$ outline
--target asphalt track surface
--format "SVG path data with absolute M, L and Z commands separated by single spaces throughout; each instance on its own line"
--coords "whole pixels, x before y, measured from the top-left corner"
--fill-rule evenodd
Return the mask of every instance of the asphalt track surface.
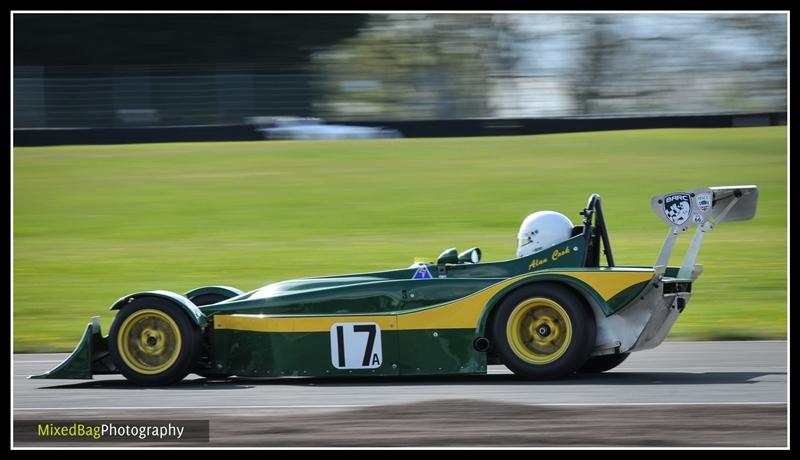
M 175 420 L 197 419 L 210 420 L 210 443 L 187 444 L 195 446 L 511 446 L 676 446 L 787 447 L 787 345 L 785 341 L 748 341 L 744 342 L 666 342 L 654 350 L 635 353 L 617 369 L 601 374 L 543 382 L 520 381 L 503 366 L 490 366 L 488 376 L 325 379 L 236 379 L 211 381 L 192 375 L 178 385 L 162 388 L 142 388 L 129 383 L 121 376 L 99 376 L 93 381 L 29 380 L 25 377 L 51 369 L 67 355 L 63 354 L 14 354 L 13 403 L 15 420 L 98 420 L 102 419 Z M 119 445 L 174 445 L 142 442 Z M 17 446 L 52 445 L 16 442 Z

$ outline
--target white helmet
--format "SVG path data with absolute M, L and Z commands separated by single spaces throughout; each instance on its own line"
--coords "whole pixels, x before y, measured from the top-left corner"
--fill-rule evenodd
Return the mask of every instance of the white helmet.
M 560 213 L 552 211 L 539 211 L 528 216 L 521 225 L 518 235 L 518 242 L 517 257 L 524 257 L 544 249 L 551 247 L 568 239 L 571 237 L 573 226 L 572 222 L 564 215 Z

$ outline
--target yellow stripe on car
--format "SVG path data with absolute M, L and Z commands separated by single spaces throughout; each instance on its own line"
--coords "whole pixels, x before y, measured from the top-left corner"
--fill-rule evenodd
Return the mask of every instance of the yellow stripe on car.
M 451 302 L 402 313 L 398 315 L 374 315 L 296 316 L 246 315 L 242 314 L 226 315 L 218 314 L 214 316 L 214 328 L 223 329 L 262 332 L 328 332 L 334 323 L 345 323 L 366 322 L 377 323 L 382 330 L 457 329 L 470 329 L 476 327 L 485 306 L 501 290 L 526 278 L 545 274 L 567 276 L 580 280 L 595 289 L 606 301 L 630 286 L 651 279 L 653 275 L 653 270 L 629 271 L 603 270 L 605 271 L 544 271 L 522 275 L 502 281 L 477 292 Z
M 395 330 L 397 325 L 396 315 L 348 316 L 296 316 L 292 317 L 282 316 L 250 315 L 243 314 L 223 315 L 214 315 L 214 329 L 228 329 L 259 332 L 328 332 L 334 323 L 377 323 L 382 330 Z

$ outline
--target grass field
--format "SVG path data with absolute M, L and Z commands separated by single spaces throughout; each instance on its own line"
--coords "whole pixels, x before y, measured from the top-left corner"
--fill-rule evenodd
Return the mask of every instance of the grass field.
M 785 127 L 759 128 L 625 131 L 515 137 L 286 142 L 195 143 L 19 148 L 14 149 L 13 294 L 15 351 L 70 351 L 91 316 L 100 314 L 106 332 L 113 314 L 107 310 L 112 302 L 131 291 L 162 289 L 182 292 L 205 284 L 227 284 L 247 291 L 273 281 L 289 278 L 407 267 L 416 255 L 434 258 L 443 248 L 481 246 L 486 262 L 514 257 L 518 225 L 529 212 L 546 209 L 557 210 L 576 221 L 591 192 L 601 193 L 617 264 L 653 264 L 667 229 L 649 208 L 649 198 L 655 194 L 703 186 L 755 184 L 760 188 L 759 208 L 754 221 L 724 224 L 707 236 L 698 262 L 706 266 L 686 311 L 673 329 L 672 338 L 785 338 L 787 327 L 787 132 Z M 680 255 L 690 239 L 685 236 L 676 250 Z

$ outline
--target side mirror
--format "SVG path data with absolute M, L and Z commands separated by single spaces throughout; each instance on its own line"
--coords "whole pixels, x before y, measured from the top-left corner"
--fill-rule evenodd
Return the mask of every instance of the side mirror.
M 458 255 L 458 263 L 470 263 L 477 264 L 481 259 L 481 250 L 476 247 L 467 250 Z
M 437 265 L 450 264 L 455 264 L 459 262 L 459 257 L 456 248 L 450 248 L 441 253 L 437 260 Z

